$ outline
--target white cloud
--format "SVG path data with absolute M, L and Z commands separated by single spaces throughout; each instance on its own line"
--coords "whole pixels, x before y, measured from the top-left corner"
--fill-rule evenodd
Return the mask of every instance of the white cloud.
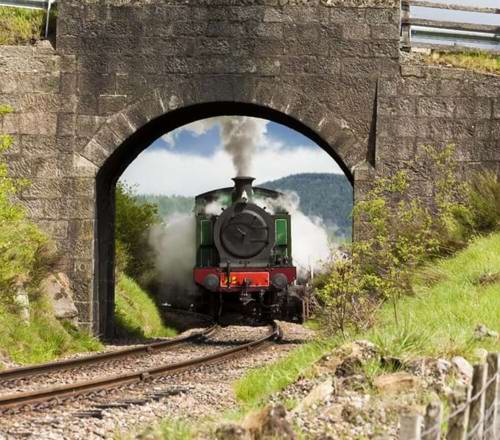
M 219 150 L 211 157 L 180 154 L 167 150 L 145 150 L 126 170 L 120 179 L 130 184 L 136 185 L 140 193 L 169 194 L 186 195 L 190 196 L 214 189 L 232 185 L 231 178 L 235 176 L 235 172 L 231 158 L 225 151 Z M 257 183 L 280 178 L 293 174 L 307 172 L 318 172 L 343 173 L 338 166 L 325 151 L 318 147 L 317 149 L 305 148 L 297 148 L 293 150 L 280 151 L 276 149 L 262 149 L 253 159 L 253 176 L 257 179 Z
M 192 133 L 196 137 L 202 136 L 209 131 L 216 125 L 220 123 L 221 117 L 213 117 L 199 120 L 183 126 L 176 129 L 167 133 L 161 137 L 171 148 L 175 147 L 176 143 L 178 137 L 181 133 L 186 131 Z

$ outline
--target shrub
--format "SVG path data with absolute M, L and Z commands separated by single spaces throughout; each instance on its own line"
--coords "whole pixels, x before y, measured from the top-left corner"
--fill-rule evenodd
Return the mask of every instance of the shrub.
M 148 242 L 148 232 L 152 226 L 159 223 L 160 219 L 157 213 L 157 207 L 150 203 L 139 202 L 132 187 L 119 183 L 116 188 L 116 235 L 117 267 L 120 266 L 127 275 L 137 280 L 142 281 L 154 270 L 154 257 L 153 252 Z
M 477 233 L 488 233 L 500 230 L 500 180 L 498 175 L 491 171 L 484 171 L 474 175 L 467 192 L 467 202 L 470 212 L 469 216 L 459 216 L 458 218 L 466 229 L 470 229 L 470 234 Z
M 466 232 L 457 218 L 470 218 L 469 209 L 463 201 L 464 187 L 458 183 L 453 156 L 453 145 L 440 150 L 430 147 L 424 147 L 416 162 L 424 164 L 436 178 L 434 184 L 435 190 L 431 200 L 420 197 L 410 196 L 410 181 L 406 172 L 401 171 L 390 177 L 377 177 L 363 200 L 357 202 L 353 211 L 355 222 L 362 227 L 363 236 L 352 245 L 350 261 L 334 263 L 323 287 L 318 290 L 319 297 L 325 307 L 325 328 L 340 330 L 344 335 L 347 328 L 354 327 L 357 331 L 370 323 L 374 308 L 381 302 L 388 300 L 392 302 L 396 325 L 399 321 L 397 307 L 400 297 L 411 292 L 411 279 L 415 268 L 430 258 L 450 253 L 464 245 Z

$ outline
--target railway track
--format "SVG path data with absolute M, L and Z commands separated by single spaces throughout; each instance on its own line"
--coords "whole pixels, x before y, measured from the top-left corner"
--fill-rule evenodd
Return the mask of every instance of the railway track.
M 155 378 L 175 375 L 189 371 L 197 370 L 203 367 L 212 366 L 232 360 L 250 352 L 258 350 L 263 348 L 273 341 L 281 337 L 281 331 L 278 325 L 272 322 L 268 334 L 253 341 L 244 343 L 206 355 L 189 359 L 181 362 L 167 363 L 150 368 L 136 370 L 129 373 L 106 376 L 87 381 L 82 381 L 64 385 L 42 388 L 26 392 L 13 393 L 0 396 L 0 414 L 14 412 L 25 407 L 35 408 L 46 405 L 57 404 L 70 400 L 74 400 L 83 396 L 98 393 L 105 393 L 110 390 L 154 380 Z M 30 374 L 44 374 L 62 369 L 73 368 L 80 368 L 83 361 L 86 365 L 111 359 L 99 355 L 67 361 L 19 369 L 6 371 L 6 377 L 14 378 L 25 377 Z M 173 340 L 152 344 L 156 350 L 163 349 L 186 342 L 194 338 L 203 338 L 216 330 L 214 326 L 202 332 Z M 105 353 L 110 356 L 115 355 L 113 360 L 122 359 L 132 355 L 145 354 L 152 352 L 146 347 L 122 350 L 118 353 Z M 164 345 L 169 341 L 171 345 Z M 70 362 L 69 366 L 66 362 Z
M 174 347 L 188 342 L 202 339 L 209 336 L 217 330 L 217 325 L 212 325 L 206 329 L 183 336 L 167 340 L 150 343 L 135 347 L 90 355 L 78 358 L 46 363 L 0 371 L 0 385 L 14 380 L 18 381 L 22 379 L 31 379 L 38 376 L 59 371 L 75 369 L 103 363 L 115 361 L 134 356 L 149 354 L 170 349 Z

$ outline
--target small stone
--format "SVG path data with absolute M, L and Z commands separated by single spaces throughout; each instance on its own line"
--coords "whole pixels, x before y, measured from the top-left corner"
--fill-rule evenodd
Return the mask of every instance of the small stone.
M 483 363 L 485 362 L 488 355 L 488 351 L 486 349 L 482 348 L 476 348 L 473 353 L 476 358 L 478 359 L 479 363 Z
M 53 306 L 54 314 L 57 319 L 61 319 L 74 320 L 78 315 L 78 310 L 77 310 L 73 300 L 74 294 L 70 286 L 70 281 L 66 274 L 62 273 L 58 273 L 54 274 L 50 274 L 41 282 L 40 286 L 41 292 L 49 298 Z
M 457 371 L 464 376 L 469 379 L 472 378 L 473 372 L 473 368 L 472 366 L 467 360 L 460 356 L 456 356 L 451 359 L 452 364 Z
M 499 334 L 495 331 L 488 328 L 483 324 L 479 324 L 476 328 L 474 332 L 474 337 L 477 339 L 482 339 L 487 337 L 498 338 Z
M 448 361 L 444 359 L 438 359 L 436 362 L 436 368 L 438 372 L 442 375 L 448 373 L 452 366 L 451 362 Z
M 245 429 L 241 426 L 236 424 L 225 424 L 218 427 L 215 432 L 215 436 L 217 440 L 242 440 L 246 437 L 247 433 Z
M 279 404 L 277 405 L 268 405 L 260 411 L 251 414 L 246 417 L 242 425 L 246 432 L 250 434 L 251 438 L 277 438 L 285 440 L 295 440 L 295 435 L 289 421 L 287 419 L 287 412 L 283 405 Z
M 333 381 L 331 377 L 325 381 L 314 387 L 310 392 L 297 406 L 294 411 L 295 413 L 299 413 L 319 403 L 326 401 L 334 391 Z
M 376 377 L 373 383 L 380 393 L 386 393 L 390 394 L 413 389 L 419 385 L 419 381 L 417 377 L 405 372 L 396 372 L 398 373 L 387 374 Z

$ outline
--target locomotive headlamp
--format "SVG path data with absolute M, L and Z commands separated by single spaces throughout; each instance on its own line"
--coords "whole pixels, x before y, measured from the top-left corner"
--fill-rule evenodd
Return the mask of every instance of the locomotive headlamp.
M 203 284 L 206 289 L 211 291 L 215 291 L 218 289 L 219 283 L 219 279 L 217 275 L 213 274 L 208 274 L 203 280 Z
M 271 278 L 271 282 L 273 286 L 277 289 L 281 290 L 286 288 L 288 284 L 288 278 L 282 273 L 275 273 Z

